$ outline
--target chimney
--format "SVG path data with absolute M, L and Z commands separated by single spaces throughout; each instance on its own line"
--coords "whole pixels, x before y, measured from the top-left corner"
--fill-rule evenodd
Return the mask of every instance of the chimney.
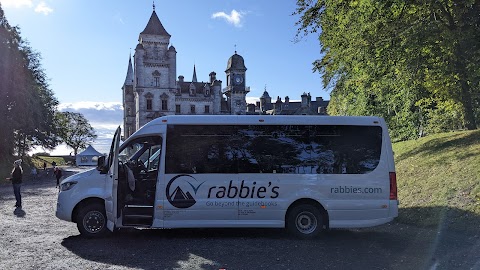
M 306 93 L 304 92 L 301 96 L 301 107 L 307 107 L 308 105 L 308 99 L 307 99 L 308 97 Z
M 247 107 L 247 112 L 250 113 L 254 113 L 255 111 L 255 105 L 253 104 L 248 104 Z
M 212 71 L 209 75 L 210 79 L 210 83 L 213 84 L 215 82 L 216 78 L 216 73 Z

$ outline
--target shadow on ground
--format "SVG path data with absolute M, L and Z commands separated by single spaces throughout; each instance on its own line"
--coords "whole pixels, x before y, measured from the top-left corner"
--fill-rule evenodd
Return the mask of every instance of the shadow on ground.
M 189 229 L 161 230 L 123 230 L 103 239 L 86 239 L 80 236 L 71 236 L 63 240 L 62 245 L 75 254 L 85 259 L 102 263 L 142 269 L 217 269 L 221 268 L 232 269 L 429 269 L 434 266 L 438 269 L 467 269 L 478 267 L 478 252 L 480 245 L 478 234 L 472 231 L 464 232 L 450 229 L 448 215 L 440 218 L 436 226 L 417 227 L 404 220 L 372 228 L 349 230 L 332 230 L 313 240 L 301 240 L 290 237 L 285 230 L 273 229 Z M 413 209 L 402 209 L 400 215 L 416 215 L 427 209 L 415 208 Z M 478 215 L 472 221 L 480 224 Z M 461 215 L 469 213 L 455 213 Z

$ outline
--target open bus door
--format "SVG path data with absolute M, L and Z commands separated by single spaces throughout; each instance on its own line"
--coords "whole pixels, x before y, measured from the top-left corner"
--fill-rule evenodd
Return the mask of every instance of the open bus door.
M 119 161 L 118 163 L 119 151 L 119 146 L 121 132 L 121 128 L 118 127 L 113 138 L 111 147 L 108 159 L 108 164 L 109 170 L 106 182 L 106 187 L 107 195 L 105 199 L 105 204 L 107 220 L 107 227 L 110 231 L 114 230 L 117 217 L 117 194 L 119 174 L 118 171 Z

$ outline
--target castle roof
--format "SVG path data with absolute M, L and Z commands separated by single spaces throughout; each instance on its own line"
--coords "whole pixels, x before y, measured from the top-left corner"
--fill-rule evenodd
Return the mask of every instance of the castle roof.
M 197 82 L 197 78 L 195 64 L 194 67 L 193 73 L 192 82 Z
M 129 61 L 127 73 L 126 78 L 124 84 L 125 85 L 133 85 L 134 77 L 133 73 L 133 69 L 131 60 L 131 56 L 129 56 Z
M 207 87 L 205 86 L 209 83 L 203 82 L 199 82 L 177 81 L 177 88 L 179 88 L 181 94 L 189 94 L 190 92 L 190 87 L 193 83 L 193 87 L 195 88 L 195 94 L 198 95 L 205 95 Z M 210 94 L 208 96 L 212 95 L 211 91 Z
M 233 69 L 246 71 L 247 69 L 245 66 L 243 57 L 241 56 L 235 51 L 235 54 L 230 57 L 227 64 L 227 68 L 226 71 Z
M 147 25 L 143 31 L 140 33 L 143 34 L 158 35 L 171 37 L 171 36 L 165 29 L 159 19 L 155 11 L 154 9 Z

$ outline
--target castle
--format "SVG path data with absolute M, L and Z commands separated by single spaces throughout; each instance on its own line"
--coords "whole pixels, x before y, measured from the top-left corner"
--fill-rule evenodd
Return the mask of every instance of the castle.
M 326 105 L 318 101 L 311 102 L 310 94 L 302 94 L 302 103 L 290 102 L 286 96 L 284 103 L 278 98 L 273 104 L 266 90 L 257 104 L 246 104 L 246 96 L 250 90 L 246 85 L 246 69 L 243 57 L 236 52 L 228 59 L 226 72 L 226 87 L 222 89 L 222 81 L 217 79 L 215 71 L 210 73 L 208 82 L 201 82 L 197 80 L 196 70 L 194 64 L 192 80 L 187 82 L 181 74 L 177 79 L 176 66 L 176 48 L 170 44 L 170 35 L 163 26 L 157 15 L 153 5 L 153 12 L 144 30 L 140 33 L 133 57 L 129 57 L 126 79 L 122 87 L 124 115 L 124 129 L 123 138 L 126 139 L 143 125 L 158 117 L 175 114 L 318 114 L 320 110 L 315 110 L 313 105 L 317 102 L 326 109 Z

